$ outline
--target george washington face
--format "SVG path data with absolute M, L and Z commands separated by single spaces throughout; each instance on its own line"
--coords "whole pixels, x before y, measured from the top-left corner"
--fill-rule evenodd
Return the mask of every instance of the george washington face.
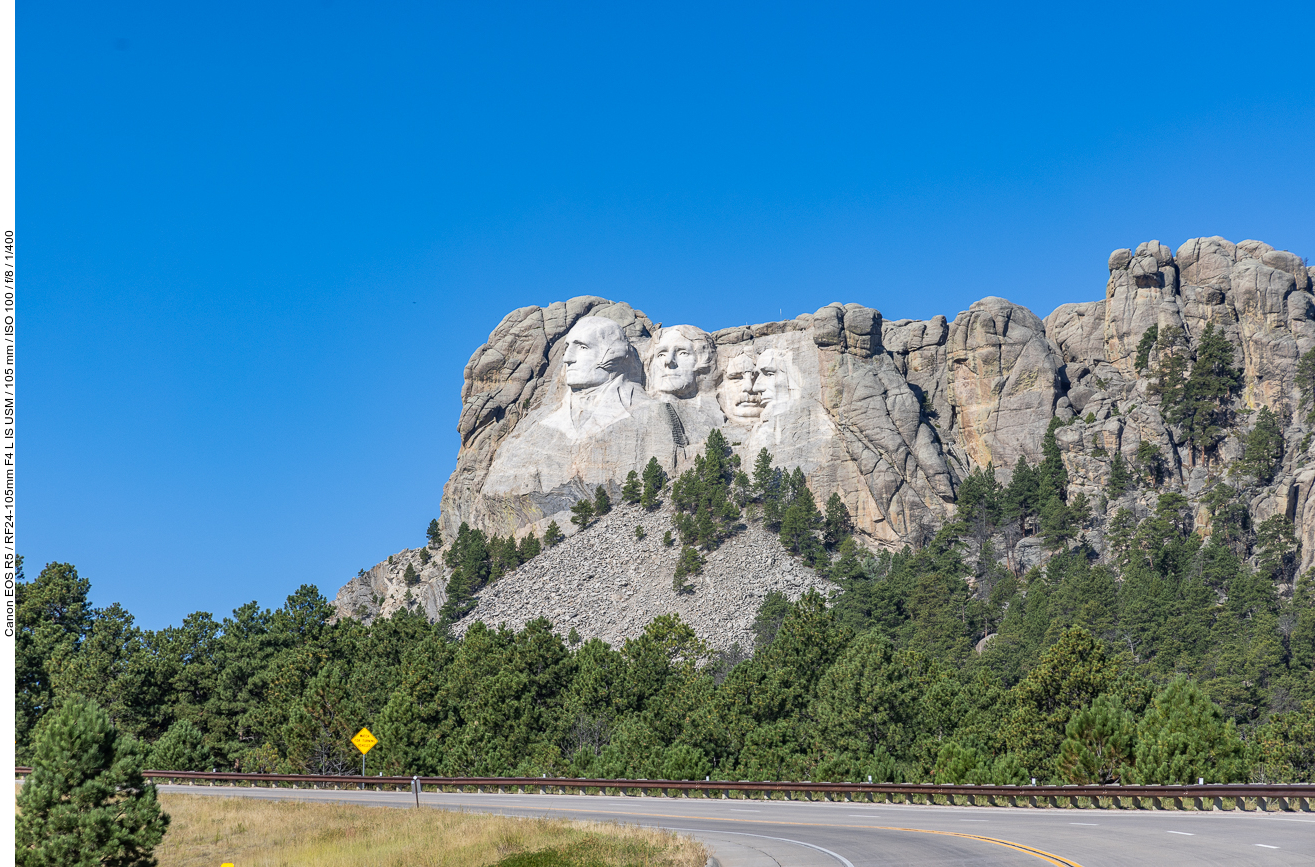
M 586 316 L 577 321 L 565 338 L 567 346 L 563 357 L 564 377 L 568 386 L 575 390 L 592 388 L 603 384 L 620 373 L 631 347 L 621 327 L 609 319 Z

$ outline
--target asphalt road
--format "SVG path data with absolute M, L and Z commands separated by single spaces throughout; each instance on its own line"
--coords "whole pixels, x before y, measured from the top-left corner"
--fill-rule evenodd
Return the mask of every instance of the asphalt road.
M 723 867 L 868 867 L 872 865 L 956 865 L 1073 865 L 1079 867 L 1210 865 L 1273 867 L 1280 865 L 1315 865 L 1315 814 L 949 807 L 821 802 L 799 802 L 552 795 L 516 795 L 423 793 L 421 806 L 528 816 L 550 816 L 657 826 L 687 833 L 707 844 Z M 166 793 L 357 803 L 362 805 L 415 808 L 414 796 L 405 792 L 298 790 L 171 785 L 159 787 Z

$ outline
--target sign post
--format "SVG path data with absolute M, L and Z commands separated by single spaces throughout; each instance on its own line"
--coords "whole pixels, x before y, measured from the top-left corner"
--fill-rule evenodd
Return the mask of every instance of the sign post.
M 364 727 L 350 740 L 362 754 L 362 777 L 365 777 L 365 759 L 366 755 L 372 747 L 378 743 L 378 739 L 370 732 L 368 728 Z

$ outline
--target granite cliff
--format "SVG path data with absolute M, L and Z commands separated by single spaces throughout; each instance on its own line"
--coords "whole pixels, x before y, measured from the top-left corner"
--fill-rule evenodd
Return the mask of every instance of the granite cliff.
M 1212 520 L 1203 495 L 1223 478 L 1242 491 L 1255 524 L 1277 514 L 1296 522 L 1304 571 L 1315 557 L 1315 462 L 1296 376 L 1300 356 L 1315 347 L 1313 272 L 1300 257 L 1257 241 L 1234 243 L 1215 237 L 1188 240 L 1174 252 L 1156 240 L 1113 252 L 1103 299 L 1061 304 L 1044 319 L 1002 298 L 982 298 L 953 319 L 889 320 L 871 306 L 835 303 L 791 320 L 707 332 L 690 325 L 663 327 L 624 303 L 588 296 L 510 312 L 465 367 L 457 465 L 442 494 L 442 538 L 451 541 L 462 523 L 501 536 L 543 532 L 551 521 L 570 533 L 570 506 L 602 486 L 617 500 L 627 474 L 655 456 L 672 477 L 689 467 L 711 429 L 720 429 L 746 464 L 766 447 L 781 466 L 802 468 L 819 503 L 837 492 L 852 515 L 857 539 L 872 550 L 916 545 L 955 514 L 956 490 L 972 470 L 989 467 L 1004 481 L 1021 457 L 1036 465 L 1052 418 L 1061 419 L 1054 436 L 1069 476 L 1069 495 L 1086 494 L 1097 508 L 1088 539 L 1103 554 L 1103 523 L 1121 507 L 1144 516 L 1163 492 L 1181 492 L 1196 506 L 1197 533 L 1209 534 Z M 1231 401 L 1235 420 L 1209 454 L 1198 453 L 1166 418 L 1147 363 L 1146 332 L 1173 335 L 1184 352 L 1193 352 L 1210 325 L 1232 346 L 1242 382 Z M 405 551 L 344 587 L 337 600 L 340 614 L 369 617 L 406 605 L 422 605 L 432 617 L 443 601 L 443 571 L 434 558 L 405 586 L 400 570 L 421 555 Z M 1229 473 L 1262 406 L 1281 421 L 1282 453 L 1271 479 L 1239 479 Z M 1153 447 L 1164 460 L 1160 483 L 1107 498 L 1115 456 L 1132 466 Z M 570 558 L 559 557 L 558 574 L 541 563 L 524 565 L 546 589 L 579 578 Z M 1021 563 L 1036 562 L 1040 550 L 1026 538 L 1009 540 Z M 495 584 L 472 616 L 491 615 Z M 1149 359 L 1178 349 L 1151 347 Z

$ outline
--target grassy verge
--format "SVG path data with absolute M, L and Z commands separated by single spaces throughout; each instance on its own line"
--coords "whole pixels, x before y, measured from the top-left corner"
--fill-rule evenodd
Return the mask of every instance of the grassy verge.
M 313 864 L 322 867 L 493 867 L 704 867 L 708 855 L 702 844 L 659 830 L 609 824 L 539 819 L 526 819 L 428 809 L 405 809 L 164 794 L 161 799 L 173 822 L 156 853 L 160 867 L 215 867 L 227 861 L 238 867 L 278 867 Z

